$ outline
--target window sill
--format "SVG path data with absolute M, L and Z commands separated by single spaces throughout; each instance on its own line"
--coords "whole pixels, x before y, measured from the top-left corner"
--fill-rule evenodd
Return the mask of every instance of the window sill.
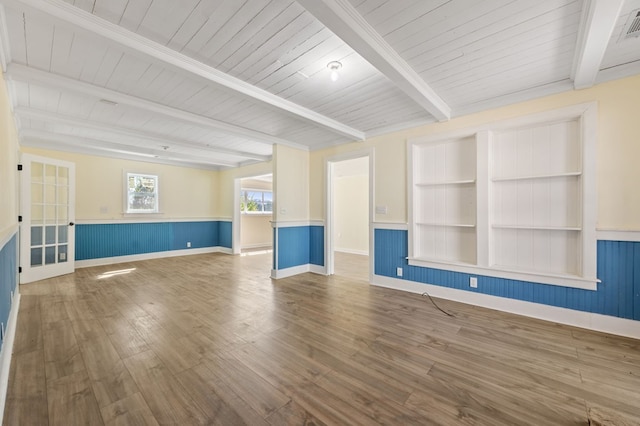
M 241 215 L 248 216 L 272 216 L 273 214 L 273 212 L 241 212 Z
M 567 274 L 558 274 L 543 272 L 516 270 L 511 269 L 497 265 L 492 267 L 486 267 L 468 263 L 449 261 L 434 260 L 418 258 L 408 258 L 408 265 L 465 273 L 476 275 L 482 275 L 491 277 L 522 281 L 588 290 L 597 290 L 597 283 L 600 281 L 596 278 L 587 278 L 575 275 Z

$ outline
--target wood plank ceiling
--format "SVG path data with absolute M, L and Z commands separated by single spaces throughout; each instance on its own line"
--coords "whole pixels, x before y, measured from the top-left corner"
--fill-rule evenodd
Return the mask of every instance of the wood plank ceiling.
M 344 143 L 565 90 L 588 87 L 599 82 L 640 73 L 640 37 L 624 37 L 627 25 L 640 9 L 640 0 L 477 0 L 161 0 L 0 0 L 0 54 L 22 145 L 214 169 L 227 168 L 270 159 L 273 143 L 311 150 Z M 340 79 L 332 82 L 327 64 L 332 61 L 341 62 Z

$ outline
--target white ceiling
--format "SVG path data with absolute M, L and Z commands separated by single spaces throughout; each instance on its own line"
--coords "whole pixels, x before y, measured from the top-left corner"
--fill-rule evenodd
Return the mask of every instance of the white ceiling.
M 387 132 L 448 119 L 468 113 L 640 73 L 640 37 L 621 38 L 630 14 L 640 8 L 640 0 L 298 0 L 0 0 L 0 54 L 22 145 L 214 169 L 227 168 L 269 159 L 275 143 L 311 150 L 362 139 Z M 341 61 L 340 79 L 332 83 L 327 63 Z

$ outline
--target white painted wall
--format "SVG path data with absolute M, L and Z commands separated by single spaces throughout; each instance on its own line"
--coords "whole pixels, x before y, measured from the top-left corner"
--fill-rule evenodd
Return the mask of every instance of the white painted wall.
M 272 215 L 253 215 L 243 214 L 241 217 L 241 245 L 242 249 L 260 247 L 268 247 L 272 246 L 272 240 L 273 240 L 271 223 Z
M 334 247 L 336 251 L 368 255 L 369 239 L 368 209 L 369 205 L 368 173 L 359 175 L 335 177 L 334 182 Z M 367 171 L 368 157 L 345 161 L 344 163 L 355 161 L 365 163 L 365 172 Z

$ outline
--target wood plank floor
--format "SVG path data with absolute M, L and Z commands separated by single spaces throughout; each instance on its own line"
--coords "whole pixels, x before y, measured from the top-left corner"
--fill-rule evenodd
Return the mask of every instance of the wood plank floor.
M 82 269 L 70 275 L 23 286 L 4 422 L 8 425 L 180 425 L 217 424 L 221 425 L 424 424 L 457 425 L 586 425 L 590 406 L 621 416 L 632 424 L 640 424 L 640 341 L 597 333 L 443 300 L 435 301 L 456 317 L 446 317 L 423 296 L 370 286 L 362 280 L 306 274 L 276 281 L 268 279 L 270 255 L 231 256 L 215 254 L 163 259 Z

